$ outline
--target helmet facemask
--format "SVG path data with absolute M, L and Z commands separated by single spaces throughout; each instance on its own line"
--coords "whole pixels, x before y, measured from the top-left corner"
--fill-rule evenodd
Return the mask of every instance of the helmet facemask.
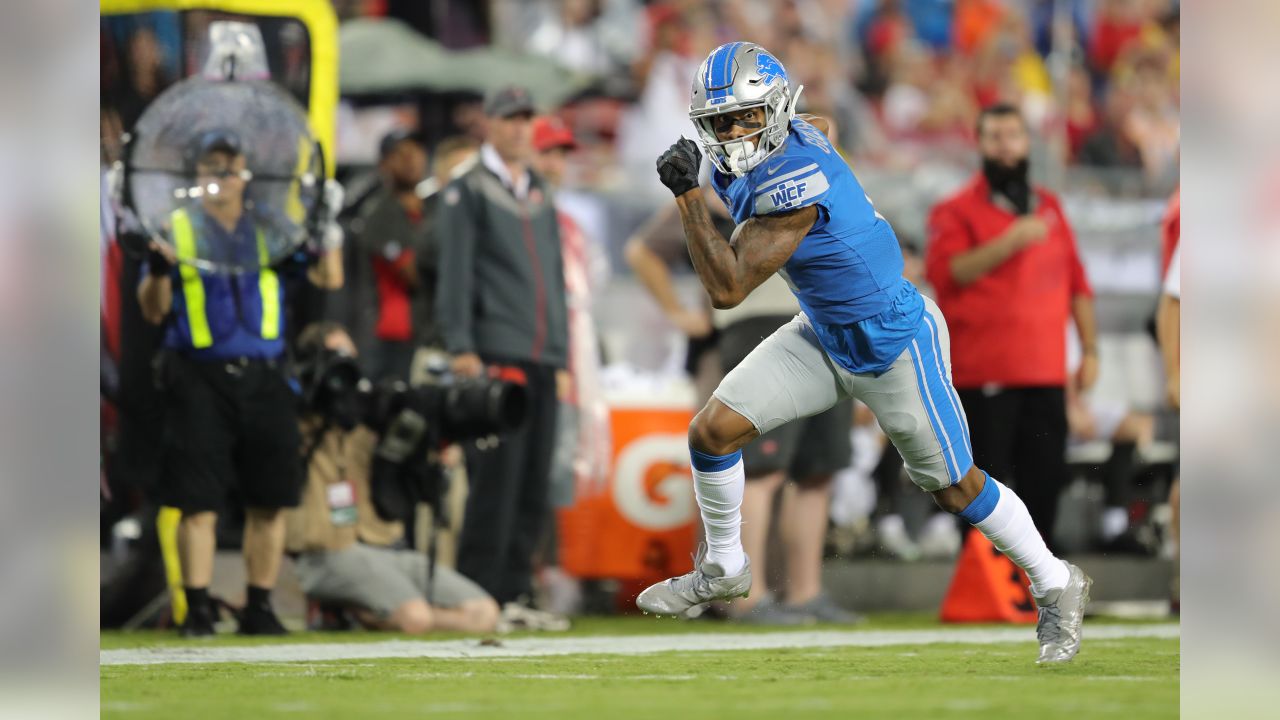
M 760 100 L 737 103 L 727 103 L 712 110 L 691 111 L 690 115 L 710 160 L 722 172 L 739 176 L 743 176 L 762 163 L 785 144 L 794 107 L 793 98 L 798 97 L 800 89 L 794 94 L 788 94 L 785 84 L 779 83 Z M 763 127 L 748 134 L 731 140 L 720 140 L 715 131 L 715 118 L 726 113 L 734 113 L 751 108 L 762 108 L 765 117 Z

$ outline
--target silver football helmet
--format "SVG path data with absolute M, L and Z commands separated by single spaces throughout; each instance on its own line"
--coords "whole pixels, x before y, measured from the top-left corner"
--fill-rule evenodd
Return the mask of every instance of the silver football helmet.
M 753 169 L 782 147 L 786 139 L 803 85 L 792 91 L 786 71 L 778 59 L 760 46 L 750 42 L 731 42 L 716 48 L 701 65 L 693 83 L 692 99 L 689 114 L 711 161 L 720 171 L 740 176 Z M 765 114 L 764 127 L 738 139 L 721 141 L 715 130 L 714 116 L 760 106 Z

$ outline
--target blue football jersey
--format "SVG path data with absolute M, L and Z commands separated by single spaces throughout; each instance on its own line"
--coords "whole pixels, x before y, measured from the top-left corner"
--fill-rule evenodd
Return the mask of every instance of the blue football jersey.
M 712 185 L 738 223 L 760 216 L 812 206 L 818 207 L 818 219 L 781 270 L 830 357 L 851 372 L 879 372 L 886 371 L 918 331 L 924 310 L 923 298 L 903 276 L 903 258 L 894 230 L 878 212 L 852 172 L 821 131 L 803 120 L 793 119 L 787 142 L 776 154 L 741 178 L 712 170 Z

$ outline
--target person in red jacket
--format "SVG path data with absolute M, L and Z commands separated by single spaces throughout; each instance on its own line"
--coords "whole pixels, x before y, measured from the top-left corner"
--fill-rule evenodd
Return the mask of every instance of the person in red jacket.
M 417 187 L 427 177 L 428 157 L 422 138 L 406 129 L 398 128 L 384 136 L 379 147 L 379 167 L 383 186 L 366 205 L 360 219 L 359 248 L 367 260 L 376 294 L 376 323 L 373 330 L 377 342 L 371 353 L 369 370 L 373 380 L 393 379 L 408 382 L 415 352 L 420 345 L 434 344 L 431 314 L 421 312 L 421 294 L 434 292 L 434 272 L 420 273 L 422 266 L 432 267 L 436 250 L 431 218 Z
M 979 116 L 977 131 L 983 170 L 959 192 L 936 205 L 930 213 L 926 273 L 950 326 L 953 378 L 968 418 L 976 462 L 997 477 L 1013 477 L 1036 525 L 1046 536 L 1052 533 L 1059 495 L 1068 478 L 1064 454 L 1068 432 L 1064 393 L 1068 380 L 1066 346 L 1068 319 L 1074 319 L 1084 357 L 1074 381 L 1079 392 L 1087 391 L 1096 380 L 1098 368 L 1095 316 L 1091 290 L 1078 255 L 1074 237 L 1058 199 L 1049 191 L 1030 185 L 1028 172 L 1029 130 L 1017 108 L 1003 104 L 987 108 Z

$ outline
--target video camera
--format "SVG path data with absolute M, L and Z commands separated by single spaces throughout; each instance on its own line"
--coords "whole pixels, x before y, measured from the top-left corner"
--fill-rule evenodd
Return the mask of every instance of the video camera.
M 427 503 L 438 510 L 444 475 L 434 455 L 444 444 L 477 439 L 514 430 L 525 420 L 527 397 L 525 386 L 490 378 L 456 378 L 440 367 L 431 372 L 432 382 L 414 387 L 400 381 L 375 384 L 364 378 L 354 357 L 324 348 L 298 358 L 297 373 L 302 389 L 303 413 L 323 417 L 324 426 L 349 430 L 363 423 L 381 436 L 371 473 L 371 498 L 379 515 L 386 520 L 409 520 L 418 503 Z

